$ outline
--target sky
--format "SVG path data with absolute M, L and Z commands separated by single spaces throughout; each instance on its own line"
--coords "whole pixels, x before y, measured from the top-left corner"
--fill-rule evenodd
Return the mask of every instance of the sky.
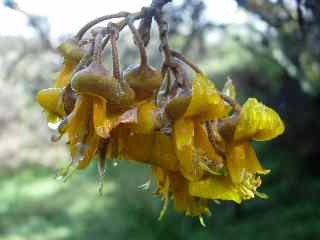
M 87 22 L 95 18 L 106 14 L 115 13 L 121 11 L 128 11 L 133 12 L 138 10 L 143 6 L 148 6 L 152 0 L 90 0 L 86 1 L 72 0 L 16 0 L 19 6 L 28 13 L 46 16 L 50 24 L 50 28 L 51 38 L 56 40 L 63 35 L 74 33 Z M 207 18 L 217 23 L 242 23 L 247 21 L 247 15 L 238 8 L 234 0 L 206 0 L 205 2 L 207 6 L 206 15 Z M 35 36 L 34 30 L 28 26 L 26 17 L 22 14 L 18 12 L 5 7 L 1 3 L 0 8 L 0 14 L 1 18 L 0 25 L 0 36 L 22 36 L 28 38 Z M 178 4 L 181 0 L 175 0 Z

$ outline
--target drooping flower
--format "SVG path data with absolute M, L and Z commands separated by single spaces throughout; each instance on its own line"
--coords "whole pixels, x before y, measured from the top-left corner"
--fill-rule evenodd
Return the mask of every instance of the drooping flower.
M 60 52 L 64 58 L 64 67 L 50 89 L 40 90 L 36 99 L 47 114 L 49 123 L 53 124 L 59 135 L 52 140 L 57 140 L 65 135 L 67 139 L 67 144 L 71 159 L 69 165 L 59 173 L 64 180 L 76 169 L 85 170 L 97 155 L 100 178 L 104 173 L 106 159 L 114 159 L 134 161 L 149 165 L 157 187 L 155 194 L 160 195 L 164 203 L 160 215 L 162 219 L 171 198 L 176 210 L 192 216 L 210 215 L 208 200 L 226 200 L 238 203 L 256 197 L 266 197 L 257 190 L 262 184 L 261 176 L 270 172 L 262 167 L 250 142 L 254 140 L 260 141 L 271 140 L 284 132 L 284 123 L 275 111 L 252 98 L 248 99 L 242 107 L 236 100 L 236 90 L 231 80 L 227 81 L 222 91 L 218 90 L 212 81 L 197 69 L 195 79 L 191 81 L 183 63 L 175 57 L 170 64 L 163 64 L 161 72 L 146 65 L 147 61 L 141 61 L 140 66 L 130 70 L 124 77 L 120 71 L 116 43 L 116 31 L 112 28 L 107 31 L 92 31 L 91 50 L 87 52 L 74 40 L 68 40 L 60 46 Z M 103 34 L 110 32 L 112 50 L 113 70 L 112 75 L 103 64 L 101 54 Z M 151 179 L 144 186 L 149 188 Z M 141 55 L 146 54 L 140 49 Z

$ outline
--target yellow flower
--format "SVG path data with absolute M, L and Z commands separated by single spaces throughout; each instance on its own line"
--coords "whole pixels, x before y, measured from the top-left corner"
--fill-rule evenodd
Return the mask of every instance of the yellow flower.
M 63 102 L 63 98 L 64 90 L 67 86 L 69 84 L 71 75 L 77 63 L 73 61 L 65 60 L 62 69 L 59 73 L 53 84 L 51 88 L 41 90 L 37 93 L 36 98 L 37 101 L 47 114 L 47 120 L 49 124 L 56 124 L 66 115 Z
M 261 141 L 271 140 L 284 132 L 285 127 L 281 119 L 277 113 L 272 109 L 266 106 L 259 102 L 254 98 L 249 98 L 243 106 L 242 111 L 240 115 L 240 119 L 235 131 L 234 138 L 235 141 L 249 140 L 251 139 Z
M 208 199 L 215 200 L 230 200 L 234 201 L 238 203 L 241 203 L 242 199 L 236 187 L 231 181 L 229 177 L 225 176 L 211 176 L 198 181 L 190 182 L 189 185 L 189 191 L 192 196 Z
M 235 100 L 236 92 L 231 80 L 226 83 L 222 93 L 217 90 L 214 85 L 206 76 L 198 74 L 192 83 L 192 92 L 175 98 L 175 102 L 171 101 L 164 107 L 157 106 L 153 97 L 131 102 L 123 107 L 120 102 L 115 103 L 102 96 L 103 91 L 76 91 L 70 89 L 70 79 L 76 66 L 77 61 L 66 58 L 63 68 L 58 77 L 51 88 L 41 90 L 37 95 L 37 100 L 47 113 L 49 122 L 58 122 L 58 129 L 61 135 L 66 134 L 68 141 L 68 148 L 72 159 L 70 165 L 62 175 L 67 177 L 70 166 L 84 170 L 92 161 L 95 155 L 99 153 L 99 171 L 103 173 L 105 156 L 111 159 L 123 159 L 147 164 L 151 167 L 156 180 L 157 189 L 155 193 L 161 196 L 164 203 L 160 216 L 160 220 L 164 215 L 171 197 L 176 210 L 191 216 L 209 215 L 208 200 L 228 200 L 238 203 L 261 195 L 257 190 L 261 183 L 260 174 L 266 174 L 270 172 L 262 167 L 253 149 L 249 143 L 250 140 L 269 140 L 283 133 L 284 125 L 278 114 L 255 99 L 251 98 L 241 107 Z M 76 57 L 80 54 L 74 43 L 70 41 L 62 51 L 67 57 L 70 49 L 75 51 L 72 56 Z M 65 96 L 67 90 L 71 91 L 75 100 L 74 106 L 66 101 Z M 161 131 L 161 126 L 169 127 L 170 134 Z
M 243 200 L 244 199 L 248 199 L 253 198 L 256 193 L 257 188 L 260 186 L 261 182 L 260 178 L 255 175 L 258 174 L 267 174 L 271 171 L 263 169 L 261 165 L 256 156 L 255 152 L 249 143 L 243 143 L 239 145 L 230 146 L 227 155 L 227 166 L 229 175 L 232 182 L 237 188 Z
M 197 74 L 196 78 L 192 81 L 192 96 L 191 101 L 185 113 L 184 117 L 191 117 L 196 118 L 201 121 L 205 121 L 223 117 L 226 112 L 225 105 L 214 85 L 207 77 L 200 74 Z
M 45 89 L 41 90 L 37 93 L 36 100 L 45 111 L 60 118 L 61 118 L 66 115 L 65 114 L 63 102 L 63 89 L 61 88 L 47 88 L 49 89 Z

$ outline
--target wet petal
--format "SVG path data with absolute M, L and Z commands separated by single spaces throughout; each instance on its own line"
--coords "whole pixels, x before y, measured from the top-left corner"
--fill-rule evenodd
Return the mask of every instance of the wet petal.
M 107 118 L 106 114 L 107 101 L 99 97 L 93 97 L 93 117 L 94 127 L 96 132 L 100 137 L 104 138 L 108 138 L 113 127 L 113 125 L 115 125 L 117 121 L 113 121 Z
M 169 196 L 170 184 L 171 184 L 168 172 L 160 167 L 154 167 L 156 166 L 152 167 L 152 171 L 156 178 L 157 185 L 157 189 L 155 193 L 155 194 L 159 195 L 160 194 L 162 195 L 163 205 L 163 207 L 160 213 L 159 220 L 161 220 L 166 212 L 169 200 Z
M 207 133 L 203 125 L 198 122 L 195 123 L 195 128 L 194 145 L 197 151 L 198 152 L 204 155 L 211 161 L 217 165 L 223 165 L 223 160 L 216 152 L 209 141 Z
M 272 109 L 266 106 L 259 102 L 254 98 L 249 98 L 243 106 L 240 116 L 240 120 L 236 128 L 234 136 L 234 141 L 248 140 L 252 139 L 261 141 L 270 140 L 274 138 L 283 133 L 285 128 L 283 123 L 281 119 L 277 113 Z
M 39 91 L 36 96 L 36 100 L 45 111 L 54 115 L 63 116 L 65 116 L 65 113 L 63 105 L 63 98 L 62 100 L 63 93 L 63 89 L 59 88 L 47 88 L 49 89 L 44 89 Z
M 90 128 L 91 130 L 86 138 L 85 144 L 86 146 L 86 148 L 84 152 L 84 157 L 79 163 L 79 169 L 84 169 L 89 165 L 92 160 L 98 148 L 99 141 L 99 137 L 95 132 L 93 128 Z
M 234 201 L 238 203 L 241 203 L 241 197 L 239 194 L 237 189 L 233 183 L 231 182 L 229 177 L 217 176 L 211 176 L 206 179 L 201 181 L 189 182 L 189 191 L 192 196 L 193 196 L 210 199 L 215 200 L 229 200 Z
M 245 167 L 248 171 L 252 173 L 267 174 L 271 171 L 263 168 L 260 163 L 252 146 L 248 143 L 244 143 L 243 146 L 245 150 L 246 159 L 245 162 Z
M 87 125 L 92 113 L 92 97 L 85 95 L 80 95 L 78 98 L 74 109 L 70 116 L 69 122 L 67 124 L 67 131 L 70 144 L 71 145 L 75 145 L 78 143 L 82 143 L 83 140 L 86 134 L 88 134 L 88 130 Z
M 180 118 L 174 122 L 174 138 L 176 150 L 176 154 L 179 160 L 180 166 L 180 170 L 183 176 L 190 180 L 195 180 L 200 179 L 203 174 L 203 170 L 193 161 L 193 150 L 194 128 L 194 123 L 192 119 L 188 118 Z
M 160 166 L 165 169 L 173 171 L 177 171 L 179 168 L 179 162 L 176 155 L 175 150 L 174 144 L 171 137 L 170 137 L 159 132 L 155 132 L 157 133 L 154 133 L 154 144 L 152 149 L 152 153 L 150 161 L 152 161 L 150 163 L 157 166 Z
M 156 107 L 153 101 L 146 101 L 141 103 L 140 103 L 138 107 L 138 119 L 137 123 L 135 127 L 135 132 L 137 133 L 150 134 L 155 129 L 156 121 L 154 113 L 156 109 Z
M 172 188 L 172 193 L 174 204 L 175 209 L 180 212 L 184 212 L 186 215 L 197 216 L 201 216 L 202 214 L 206 214 L 206 216 L 210 212 L 207 205 L 207 200 L 205 199 L 201 199 L 191 196 L 189 192 L 189 186 L 188 182 L 182 175 L 178 173 L 174 173 L 170 175 L 170 176 Z
M 120 123 L 130 124 L 131 123 L 136 123 L 137 121 L 137 109 L 135 108 L 129 110 L 121 114 L 109 114 L 107 117 L 107 110 L 108 106 L 107 101 L 99 97 L 94 96 L 93 99 L 93 113 L 94 127 L 98 135 L 103 138 L 107 138 L 110 137 L 110 133 L 112 129 L 116 128 Z
M 75 67 L 75 64 L 73 63 L 68 62 L 70 61 L 65 61 L 62 69 L 54 83 L 52 87 L 57 88 L 62 88 L 68 85 L 70 78 L 71 75 Z
M 246 172 L 250 172 L 252 174 L 258 173 L 262 174 L 266 174 L 270 172 L 271 171 L 263 169 L 252 147 L 247 143 L 243 143 L 243 144 L 230 147 L 227 154 L 227 165 L 230 177 L 231 177 L 232 182 L 236 184 L 240 184 L 244 179 Z
M 148 134 L 129 134 L 126 139 L 125 148 L 125 155 L 128 160 L 133 160 L 137 161 L 146 162 L 148 163 L 151 157 L 153 145 L 154 145 L 154 135 Z
M 229 174 L 233 183 L 238 184 L 242 182 L 246 168 L 245 170 L 246 165 L 245 160 L 246 162 L 246 157 L 245 150 L 243 146 L 244 145 L 238 145 L 236 146 L 232 146 L 229 151 L 228 149 L 227 158 L 227 165 Z
M 225 115 L 225 106 L 213 83 L 206 77 L 202 75 L 198 74 L 196 78 L 192 84 L 192 98 L 190 103 L 185 114 L 185 117 L 196 117 L 202 120 L 211 120 Z

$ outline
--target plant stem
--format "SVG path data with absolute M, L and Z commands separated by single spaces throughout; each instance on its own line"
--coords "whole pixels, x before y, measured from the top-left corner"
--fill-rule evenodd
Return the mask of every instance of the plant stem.
M 134 21 L 135 20 L 131 18 L 133 17 L 128 17 L 127 20 L 128 27 L 129 27 L 131 31 L 134 36 L 134 38 L 135 42 L 139 49 L 140 57 L 140 64 L 141 66 L 145 66 L 148 64 L 146 50 L 144 46 L 144 44 L 140 35 L 140 34 L 135 27 L 133 23 Z
M 161 42 L 160 49 L 163 50 L 164 54 L 164 65 L 171 65 L 171 61 L 172 55 L 171 57 L 171 52 L 168 41 L 168 31 L 169 29 L 167 21 L 164 18 L 163 12 L 161 10 L 157 9 L 156 8 L 155 19 L 158 25 L 159 35 L 160 40 Z M 156 1 L 153 2 L 160 2 L 160 0 Z
M 204 74 L 200 69 L 199 67 L 198 67 L 190 61 L 180 53 L 174 50 L 171 50 L 171 52 L 172 56 L 173 56 L 177 58 L 192 68 L 195 72 L 199 74 L 204 75 Z
M 89 22 L 81 28 L 75 36 L 74 38 L 79 41 L 80 40 L 81 40 L 83 36 L 90 28 L 99 23 L 103 21 L 109 20 L 115 18 L 121 18 L 126 17 L 130 14 L 127 12 L 119 12 L 119 13 L 102 16 L 95 19 Z
M 95 39 L 94 43 L 95 41 L 93 52 L 93 59 L 99 64 L 103 63 L 102 62 L 102 50 L 101 46 L 103 37 L 102 33 L 97 33 L 96 37 L 95 35 Z
M 114 76 L 117 80 L 121 80 L 120 68 L 118 52 L 117 46 L 118 30 L 117 28 L 116 30 L 116 26 L 109 25 L 112 26 L 113 30 L 111 34 L 111 42 L 112 54 L 113 72 L 113 78 Z

